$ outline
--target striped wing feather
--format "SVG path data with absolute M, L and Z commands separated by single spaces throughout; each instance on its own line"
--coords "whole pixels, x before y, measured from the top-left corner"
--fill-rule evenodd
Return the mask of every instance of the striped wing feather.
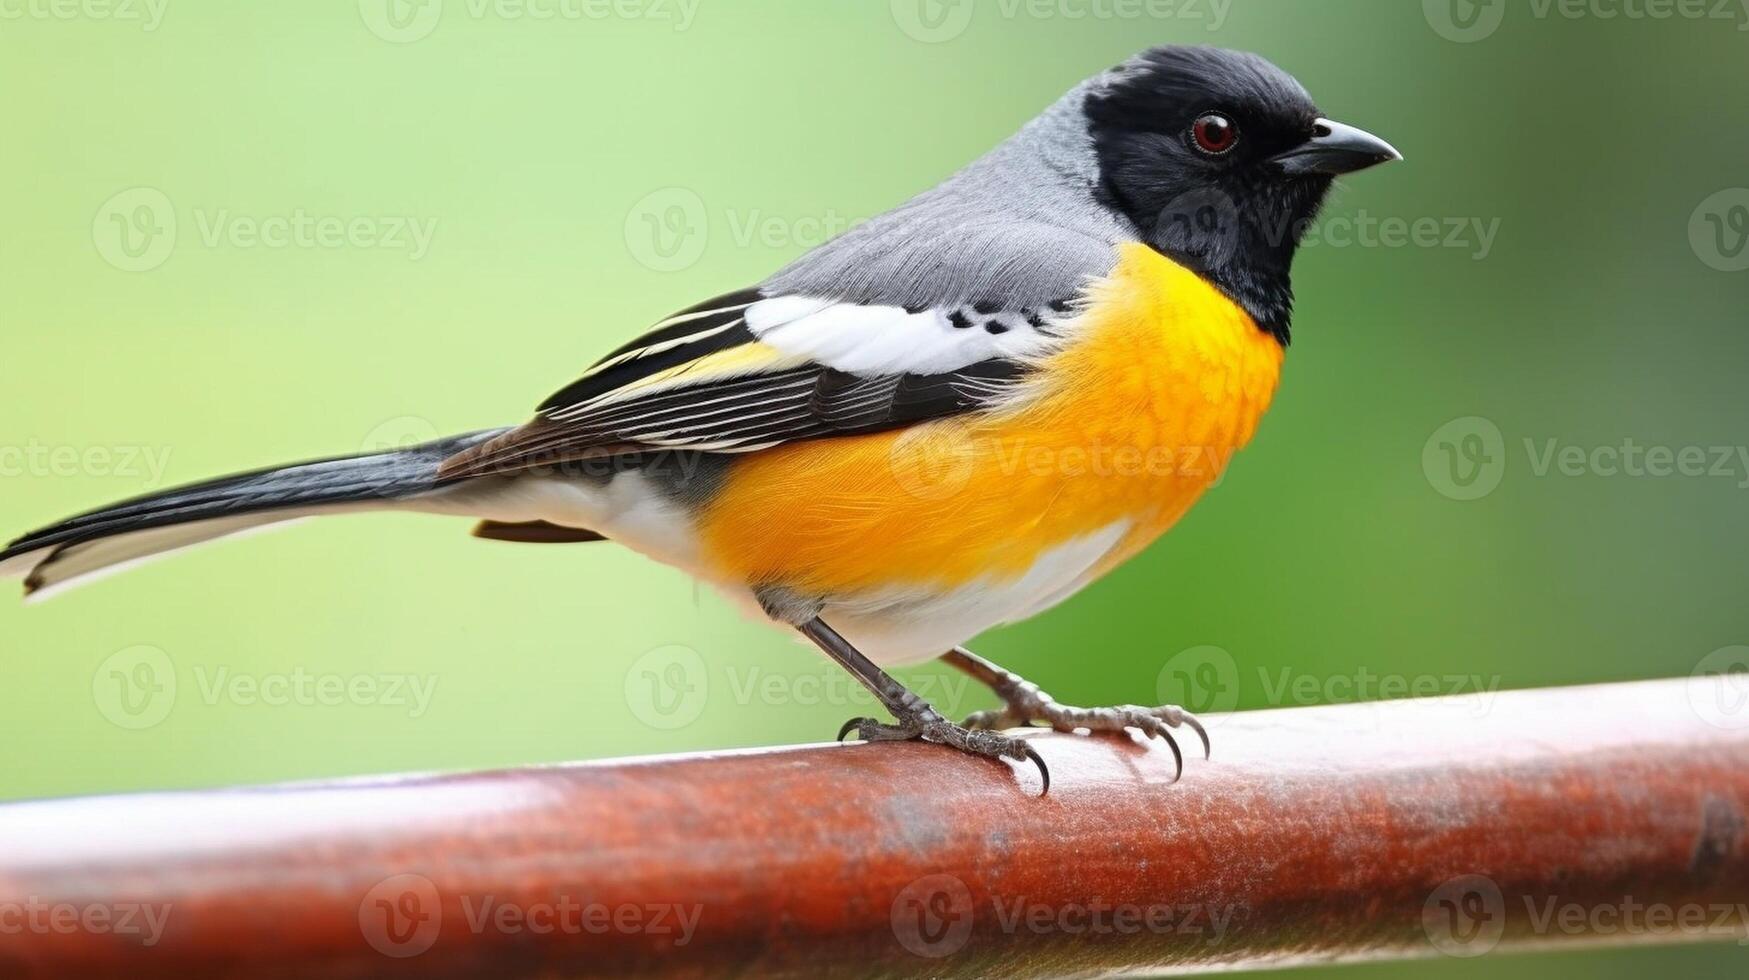
M 993 313 L 988 305 L 932 311 L 863 307 L 786 297 L 771 300 L 755 289 L 725 295 L 673 315 L 635 340 L 605 355 L 583 377 L 543 401 L 534 420 L 445 460 L 439 476 L 454 479 L 515 471 L 577 459 L 669 448 L 718 453 L 749 453 L 798 440 L 880 431 L 977 409 L 1025 372 L 1022 355 L 1050 337 L 1039 312 Z M 872 348 L 887 370 L 844 370 L 822 351 L 852 350 L 836 359 L 854 367 L 866 367 Z M 908 330 L 903 348 L 895 352 L 893 330 Z M 761 314 L 750 327 L 749 311 Z M 922 369 L 902 370 L 907 361 Z M 772 319 L 775 304 L 783 319 Z

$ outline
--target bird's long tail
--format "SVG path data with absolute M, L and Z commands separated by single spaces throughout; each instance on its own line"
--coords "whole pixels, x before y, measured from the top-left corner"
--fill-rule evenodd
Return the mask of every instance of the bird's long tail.
M 438 466 L 447 457 L 502 432 L 493 430 L 448 438 L 400 450 L 321 460 L 245 473 L 157 493 L 96 510 L 25 535 L 0 551 L 0 579 L 23 578 L 27 595 L 40 598 L 100 572 L 113 571 L 150 558 L 218 538 L 309 516 L 354 510 L 407 509 L 446 492 L 446 484 L 437 477 Z

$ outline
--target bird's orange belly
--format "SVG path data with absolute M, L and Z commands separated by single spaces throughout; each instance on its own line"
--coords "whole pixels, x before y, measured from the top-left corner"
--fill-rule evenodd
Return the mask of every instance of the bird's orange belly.
M 1112 274 L 1089 290 L 1085 311 L 1063 331 L 1073 340 L 1047 358 L 1010 405 L 898 431 L 785 445 L 735 461 L 720 492 L 699 516 L 700 553 L 710 575 L 726 582 L 779 586 L 816 598 L 945 593 L 1024 580 L 1046 555 L 1063 554 L 1076 541 L 1099 540 L 1101 551 L 1071 550 L 1086 567 L 1074 576 L 1076 588 L 1134 554 L 1173 524 L 1220 474 L 1231 456 L 1249 440 L 1277 385 L 1283 349 L 1229 299 L 1191 273 L 1142 245 L 1125 245 Z

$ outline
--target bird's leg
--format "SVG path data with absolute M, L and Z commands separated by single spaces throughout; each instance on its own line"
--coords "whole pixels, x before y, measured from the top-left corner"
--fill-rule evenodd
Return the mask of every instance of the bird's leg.
M 1182 755 L 1170 730 L 1183 725 L 1190 727 L 1201 739 L 1207 759 L 1209 755 L 1209 740 L 1203 725 L 1192 715 L 1174 704 L 1151 708 L 1130 705 L 1102 708 L 1081 708 L 1060 704 L 1036 685 L 963 648 L 956 648 L 943 655 L 942 660 L 987 686 L 1003 701 L 1004 707 L 998 710 L 976 712 L 965 720 L 965 727 L 974 730 L 1004 729 L 1043 722 L 1056 731 L 1071 732 L 1077 729 L 1092 731 L 1122 731 L 1133 728 L 1147 735 L 1164 738 L 1182 771 Z
M 926 701 L 908 689 L 868 659 L 821 619 L 813 617 L 797 628 L 836 662 L 859 680 L 895 718 L 895 724 L 885 724 L 870 718 L 853 718 L 841 728 L 838 738 L 842 739 L 854 730 L 863 741 L 923 740 L 947 745 L 972 754 L 1024 761 L 1029 759 L 1037 765 L 1043 777 L 1044 790 L 1048 792 L 1050 780 L 1049 772 L 1039 753 L 1024 741 L 989 730 L 975 730 L 953 723 L 939 713 Z

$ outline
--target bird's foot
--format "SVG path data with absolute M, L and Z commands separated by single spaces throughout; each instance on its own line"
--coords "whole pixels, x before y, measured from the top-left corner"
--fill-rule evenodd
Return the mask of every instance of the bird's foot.
M 1043 793 L 1049 793 L 1050 773 L 1040 754 L 1023 740 L 988 730 L 977 730 L 952 723 L 928 705 L 920 703 L 898 714 L 897 724 L 888 724 L 869 718 L 854 718 L 844 724 L 837 737 L 840 741 L 853 732 L 864 742 L 920 740 L 946 745 L 974 755 L 1033 762 L 1039 768 L 1043 781 Z
M 1206 760 L 1211 752 L 1207 731 L 1196 717 L 1177 705 L 1146 707 L 1134 705 L 1094 708 L 1084 708 L 1060 704 L 1036 685 L 1006 672 L 1001 682 L 992 686 L 1005 705 L 1000 709 L 975 712 L 965 720 L 965 727 L 975 731 L 1012 728 L 1042 723 L 1059 732 L 1072 732 L 1076 730 L 1120 732 L 1135 729 L 1150 737 L 1158 736 L 1164 740 L 1174 755 L 1179 776 L 1183 772 L 1183 757 L 1172 731 L 1182 725 L 1191 728 L 1201 740 Z

